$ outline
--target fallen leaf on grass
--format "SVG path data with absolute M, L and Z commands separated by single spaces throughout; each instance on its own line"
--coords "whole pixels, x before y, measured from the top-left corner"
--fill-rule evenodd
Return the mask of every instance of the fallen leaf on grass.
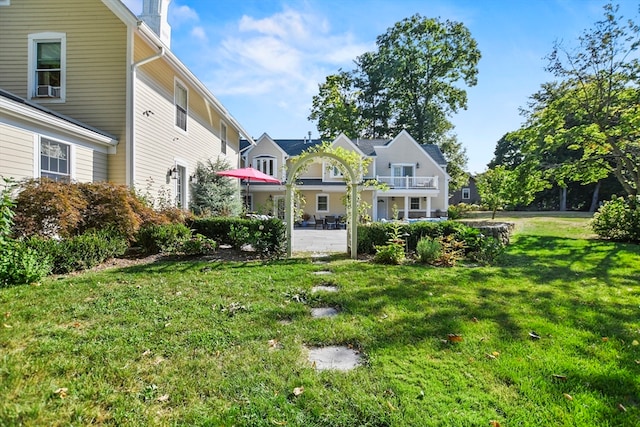
M 388 401 L 386 402 L 388 407 L 389 407 L 391 411 L 396 411 L 397 409 L 392 405 L 390 401 Z
M 455 334 L 448 334 L 447 336 L 447 340 L 450 342 L 461 342 L 463 341 L 463 337 L 461 335 Z
M 161 396 L 156 400 L 159 402 L 165 402 L 169 400 L 169 395 L 167 394 L 165 394 Z
M 293 389 L 293 392 L 294 396 L 299 396 L 304 393 L 304 388 L 305 387 L 301 386 Z
M 538 340 L 541 339 L 541 336 L 537 333 L 535 331 L 531 331 L 530 333 L 529 331 L 529 337 L 534 340 Z
M 553 374 L 552 376 L 553 378 L 558 380 L 565 381 L 567 380 L 567 376 L 563 375 Z
M 2 325 L 6 328 L 12 328 L 12 326 L 8 324 L 7 325 L 6 323 Z
M 636 346 L 640 345 L 640 342 L 637 340 L 633 340 L 632 342 L 632 346 Z
M 148 356 L 152 353 L 150 349 L 145 350 L 142 354 L 142 356 Z
M 54 391 L 54 394 L 56 394 L 62 399 L 64 399 L 66 396 L 67 398 L 68 388 L 59 388 Z
M 286 422 L 285 421 L 281 421 L 271 420 L 272 424 L 281 426 L 286 425 Z
M 479 319 L 478 321 L 477 317 L 474 317 L 470 320 L 474 323 L 478 323 Z
M 568 400 L 572 401 L 573 399 L 574 398 L 570 395 L 566 393 L 564 393 L 563 396 Z
M 626 406 L 625 408 L 622 404 L 618 404 L 617 407 L 620 411 L 625 412 L 627 411 Z
M 602 337 L 602 341 L 604 342 L 608 342 L 609 338 L 607 337 Z
M 498 358 L 493 354 L 491 354 L 487 353 L 486 356 L 489 359 L 493 359 L 491 360 Z
M 276 349 L 280 348 L 280 344 L 279 344 L 278 340 L 274 339 L 270 339 L 268 342 L 269 348 L 272 349 Z
M 490 420 L 490 422 L 489 423 L 491 427 L 500 427 L 500 423 L 498 421 L 494 420 Z
M 11 318 L 11 312 L 5 312 L 4 316 L 8 319 L 10 316 Z

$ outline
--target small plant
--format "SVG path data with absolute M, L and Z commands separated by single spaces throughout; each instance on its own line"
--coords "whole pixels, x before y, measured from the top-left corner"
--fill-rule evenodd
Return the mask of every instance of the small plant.
M 216 241 L 212 240 L 201 234 L 197 234 L 189 240 L 182 242 L 178 250 L 186 255 L 209 255 L 215 253 L 217 246 Z
M 376 246 L 376 253 L 374 257 L 374 262 L 385 264 L 390 264 L 397 265 L 403 263 L 406 257 L 405 250 L 405 241 L 401 236 L 401 225 L 397 222 L 393 222 L 386 245 L 382 245 Z
M 469 259 L 483 265 L 492 265 L 497 261 L 504 252 L 504 245 L 495 238 L 487 236 L 483 236 L 474 250 L 467 254 L 468 259 Z
M 232 247 L 237 250 L 240 250 L 242 247 L 250 242 L 250 233 L 248 228 L 240 224 L 230 225 L 229 238 L 230 238 Z
M 426 237 L 420 239 L 417 244 L 416 251 L 418 259 L 421 263 L 428 264 L 434 264 L 439 259 L 442 254 L 443 249 L 441 243 L 436 239 Z
M 442 252 L 440 257 L 437 262 L 438 265 L 449 267 L 455 266 L 459 260 L 464 259 L 465 249 L 464 242 L 456 240 L 455 235 L 446 235 L 448 236 L 439 237 L 438 241 L 442 247 Z

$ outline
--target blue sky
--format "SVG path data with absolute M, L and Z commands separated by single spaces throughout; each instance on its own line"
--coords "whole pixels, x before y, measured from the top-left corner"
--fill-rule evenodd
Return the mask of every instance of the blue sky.
M 307 120 L 312 98 L 327 75 L 335 73 L 340 69 L 351 70 L 356 56 L 375 48 L 375 38 L 397 22 L 418 12 L 423 16 L 463 22 L 477 42 L 482 55 L 479 65 L 478 84 L 468 90 L 468 108 L 452 118 L 457 136 L 468 152 L 468 172 L 483 172 L 501 136 L 520 127 L 523 120 L 519 110 L 544 82 L 553 80 L 552 76 L 544 71 L 546 55 L 551 52 L 554 40 L 574 48 L 578 36 L 602 17 L 604 1 L 578 0 L 298 0 L 285 1 L 261 0 L 171 0 L 168 21 L 172 28 L 171 49 L 216 96 L 251 135 L 257 138 L 265 132 L 274 138 L 303 138 L 310 130 L 314 138 L 319 137 L 315 124 Z M 626 18 L 637 18 L 638 0 L 621 0 L 620 11 Z M 122 0 L 136 14 L 140 15 L 142 0 Z

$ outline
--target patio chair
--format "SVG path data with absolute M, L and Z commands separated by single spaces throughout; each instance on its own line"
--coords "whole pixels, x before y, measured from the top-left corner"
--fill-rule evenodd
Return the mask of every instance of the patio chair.
M 318 227 L 322 229 L 324 228 L 324 219 L 320 218 L 316 218 L 315 215 L 313 216 L 315 223 L 315 227 L 313 228 L 318 228 Z
M 336 216 L 331 215 L 327 215 L 325 218 L 325 222 L 327 230 L 328 229 L 337 229 L 337 221 Z

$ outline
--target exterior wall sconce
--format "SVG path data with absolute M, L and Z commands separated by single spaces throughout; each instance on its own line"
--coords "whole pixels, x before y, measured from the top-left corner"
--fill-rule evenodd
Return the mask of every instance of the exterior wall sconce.
M 168 174 L 171 179 L 177 179 L 178 177 L 178 168 L 175 166 L 168 170 Z
M 195 184 L 199 183 L 198 182 L 198 178 L 196 173 L 195 173 L 191 175 L 189 179 L 190 183 Z
M 416 163 L 416 169 L 419 169 L 420 168 L 420 164 L 418 163 Z
M 391 163 L 388 163 L 388 167 L 390 170 L 392 166 Z
M 270 194 L 269 193 L 268 199 L 270 202 L 273 201 L 273 196 Z
M 395 197 L 392 197 L 391 200 L 394 201 L 395 201 Z

